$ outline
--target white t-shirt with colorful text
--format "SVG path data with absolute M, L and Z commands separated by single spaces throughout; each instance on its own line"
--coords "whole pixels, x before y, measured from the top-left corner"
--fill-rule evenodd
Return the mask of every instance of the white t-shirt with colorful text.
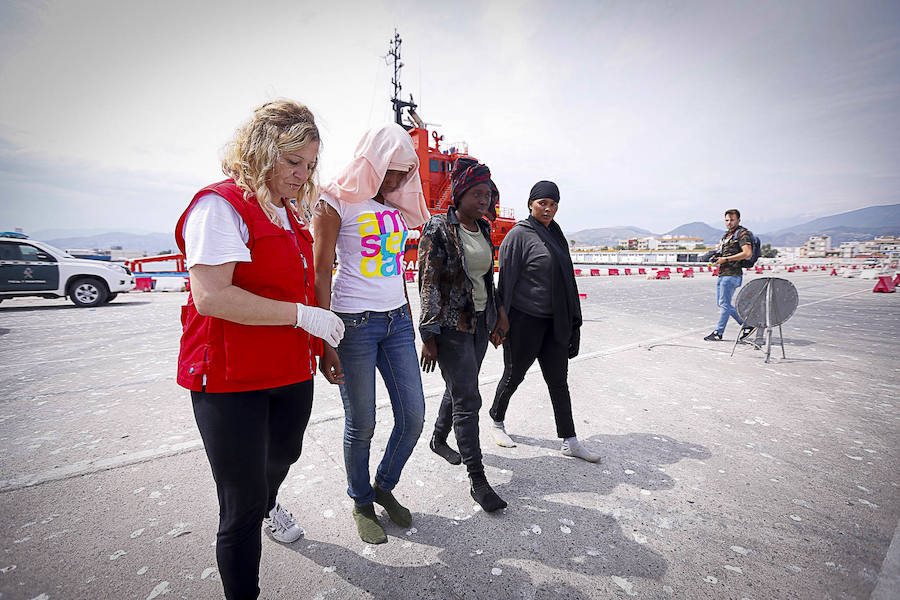
M 358 203 L 346 203 L 323 193 L 322 198 L 340 215 L 341 223 L 336 244 L 337 270 L 333 282 L 331 302 L 331 309 L 336 312 L 353 313 L 368 311 L 386 312 L 406 304 L 403 261 L 404 249 L 408 234 L 407 226 L 399 209 L 371 200 Z

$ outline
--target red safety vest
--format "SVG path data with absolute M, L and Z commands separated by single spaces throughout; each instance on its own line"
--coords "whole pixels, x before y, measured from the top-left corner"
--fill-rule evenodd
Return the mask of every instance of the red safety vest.
M 182 334 L 178 363 L 177 382 L 187 389 L 212 393 L 245 391 L 274 388 L 312 379 L 316 368 L 315 356 L 322 355 L 322 340 L 312 336 L 303 329 L 290 326 L 263 326 L 245 325 L 222 319 L 199 315 L 190 294 L 186 305 L 182 307 Z M 233 274 L 233 284 L 254 294 L 268 298 L 316 306 L 312 244 L 312 237 L 297 221 L 291 210 L 287 211 L 294 233 L 272 223 L 253 197 L 245 201 L 242 190 L 229 179 L 200 189 L 179 220 L 174 234 L 180 252 L 185 253 L 183 227 L 189 211 L 201 196 L 211 192 L 222 196 L 235 208 L 249 230 L 248 248 L 251 254 L 251 262 L 237 262 Z

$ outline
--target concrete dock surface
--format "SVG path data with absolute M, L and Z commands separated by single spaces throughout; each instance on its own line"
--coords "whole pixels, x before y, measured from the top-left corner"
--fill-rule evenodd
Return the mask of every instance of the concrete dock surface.
M 761 352 L 743 344 L 730 356 L 738 325 L 730 323 L 723 342 L 704 342 L 717 317 L 714 279 L 706 274 L 657 282 L 641 277 L 579 277 L 585 321 L 580 356 L 570 363 L 569 383 L 579 438 L 604 457 L 599 465 L 561 456 L 548 395 L 540 371 L 532 370 L 512 400 L 506 422 L 516 448 L 497 447 L 483 426 L 481 436 L 488 478 L 510 507 L 494 515 L 480 512 L 469 495 L 464 466 L 449 466 L 427 447 L 443 385 L 438 372 L 422 376 L 427 406 L 425 430 L 394 494 L 413 511 L 413 527 L 399 529 L 376 507 L 390 542 L 374 547 L 359 541 L 350 512 L 342 455 L 343 410 L 337 388 L 317 376 L 314 409 L 301 457 L 286 479 L 279 498 L 306 530 L 305 538 L 286 546 L 264 536 L 260 581 L 262 598 L 426 600 L 651 598 L 724 599 L 883 599 L 900 597 L 900 361 L 900 294 L 872 294 L 875 281 L 782 272 L 799 290 L 799 309 L 783 327 L 786 359 L 777 346 L 768 365 Z M 17 299 L 0 304 L 0 600 L 222 598 L 214 551 L 218 511 L 213 480 L 193 418 L 189 394 L 174 382 L 184 293 L 128 293 L 97 309 L 78 309 L 63 300 Z M 501 351 L 490 348 L 481 372 L 482 424 L 502 369 Z M 393 423 L 386 393 L 379 383 L 378 427 L 373 445 L 373 471 Z M 414 315 L 418 316 L 417 288 L 409 286 Z

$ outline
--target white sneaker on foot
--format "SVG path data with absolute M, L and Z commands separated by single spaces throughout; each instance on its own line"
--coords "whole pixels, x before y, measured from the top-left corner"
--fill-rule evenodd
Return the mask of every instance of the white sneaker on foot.
M 269 517 L 264 518 L 264 524 L 267 530 L 274 539 L 283 543 L 292 543 L 298 540 L 304 535 L 304 531 L 296 522 L 293 516 L 278 503 L 269 513 Z
M 490 429 L 489 427 L 492 438 L 496 444 L 502 447 L 516 447 L 516 444 L 506 432 L 504 422 L 500 422 L 492 421 Z
M 579 458 L 589 462 L 600 462 L 601 456 L 598 454 L 593 453 L 583 446 L 576 437 L 568 438 L 563 441 L 561 451 L 564 456 L 567 456 Z

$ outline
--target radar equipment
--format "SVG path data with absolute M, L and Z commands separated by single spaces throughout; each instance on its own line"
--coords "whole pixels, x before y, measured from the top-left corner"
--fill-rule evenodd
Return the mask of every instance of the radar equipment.
M 402 100 L 401 72 L 404 65 L 401 59 L 402 40 L 395 28 L 394 35 L 390 40 L 388 53 L 383 57 L 388 65 L 393 61 L 392 95 L 390 99 L 395 122 L 406 129 L 410 136 L 419 162 L 418 172 L 422 183 L 422 190 L 426 206 L 431 215 L 446 213 L 452 197 L 451 173 L 457 160 L 462 157 L 476 159 L 468 153 L 468 145 L 458 143 L 447 144 L 447 149 L 440 148 L 444 137 L 435 131 L 429 132 L 428 127 L 436 125 L 425 122 L 417 113 L 417 105 L 410 94 L 409 101 Z M 498 200 L 494 207 L 495 211 L 488 217 L 491 222 L 491 240 L 495 248 L 499 248 L 505 236 L 516 223 L 514 211 L 507 207 L 501 207 Z M 404 266 L 407 271 L 415 271 L 418 263 L 418 231 L 407 238 L 404 254 Z M 494 260 L 499 259 L 495 249 Z
M 773 328 L 777 327 L 783 358 L 786 358 L 781 325 L 793 315 L 798 305 L 799 297 L 796 287 L 786 279 L 770 277 L 764 277 L 751 281 L 740 289 L 734 304 L 737 312 L 746 327 L 755 327 L 760 329 L 765 337 L 766 354 L 765 363 L 770 361 Z M 738 335 L 732 349 L 732 357 L 740 339 Z M 743 342 L 749 343 L 759 350 L 760 346 L 753 342 Z
M 404 65 L 401 60 L 401 48 L 402 40 L 395 28 L 395 34 L 391 41 L 387 56 L 393 57 L 393 75 L 391 81 L 393 85 L 393 95 L 391 100 L 394 110 L 394 119 L 397 124 L 409 129 L 413 127 L 425 128 L 425 124 L 418 115 L 415 110 L 417 107 L 411 94 L 409 102 L 404 101 L 400 99 L 402 88 L 400 81 L 400 71 Z M 402 108 L 407 108 L 411 120 L 413 121 L 414 125 L 408 125 L 403 123 L 402 114 Z

